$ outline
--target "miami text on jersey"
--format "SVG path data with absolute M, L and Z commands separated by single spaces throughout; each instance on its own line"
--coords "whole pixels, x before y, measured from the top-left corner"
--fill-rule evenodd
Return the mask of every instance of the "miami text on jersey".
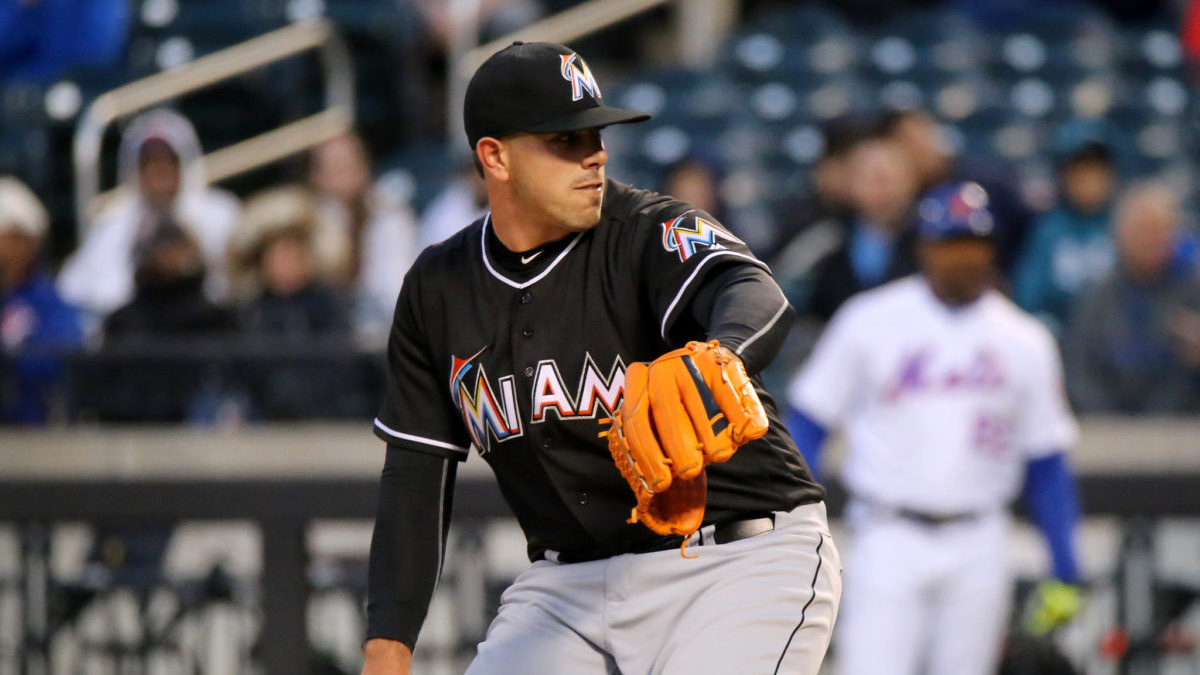
M 723 246 L 716 240 L 720 238 L 737 243 L 743 243 L 739 239 L 712 223 L 700 217 L 690 217 L 685 214 L 662 224 L 663 232 L 663 246 L 668 251 L 676 252 L 684 262 L 695 254 L 699 245 L 707 246 L 711 248 L 719 248 Z
M 523 435 L 525 418 L 521 413 L 516 394 L 515 376 L 507 375 L 496 381 L 497 389 L 493 389 L 484 367 L 473 363 L 483 350 L 467 358 L 452 357 L 450 382 L 452 397 L 459 409 L 474 444 L 481 454 L 491 451 L 491 439 L 501 442 Z M 528 422 L 543 423 L 551 410 L 560 420 L 593 419 L 602 411 L 609 415 L 619 406 L 624 384 L 625 365 L 618 355 L 606 373 L 597 366 L 590 353 L 585 353 L 585 361 L 573 393 L 569 390 L 554 359 L 539 361 L 532 377 Z M 468 374 L 474 369 L 474 382 L 468 385 Z
M 459 408 L 468 431 L 476 447 L 484 454 L 490 447 L 490 437 L 494 436 L 500 442 L 523 434 L 516 401 L 514 378 L 511 374 L 498 380 L 502 398 L 497 399 L 490 385 L 485 369 L 480 365 L 476 373 L 473 391 L 465 383 L 465 375 L 474 368 L 473 361 L 485 350 L 481 350 L 464 360 L 452 355 L 451 382 L 451 393 Z
M 601 99 L 600 90 L 587 64 L 576 53 L 560 55 L 561 61 L 561 76 L 572 84 L 572 101 L 578 101 L 582 98 L 584 89 L 595 99 Z

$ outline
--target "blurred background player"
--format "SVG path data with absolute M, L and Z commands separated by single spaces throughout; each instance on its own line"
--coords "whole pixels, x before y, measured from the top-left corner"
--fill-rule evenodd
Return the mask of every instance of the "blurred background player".
M 1018 177 L 1012 167 L 998 158 L 971 153 L 956 153 L 937 120 L 929 111 L 920 107 L 886 112 L 880 123 L 885 132 L 897 141 L 917 171 L 920 193 L 924 193 L 942 184 L 955 180 L 979 183 L 988 193 L 990 210 L 996 218 L 996 230 L 993 234 L 996 248 L 996 267 L 1008 278 L 1019 254 L 1033 215 L 1021 195 Z
M 1059 358 L 1053 339 L 1043 327 L 990 287 L 994 272 L 993 222 L 984 190 L 975 183 L 954 183 L 937 189 L 919 205 L 917 220 L 920 273 L 854 297 L 839 310 L 791 387 L 792 430 L 811 467 L 819 471 L 821 446 L 828 430 L 844 428 L 848 449 L 841 473 L 851 498 L 846 515 L 854 537 L 847 561 L 844 611 L 838 622 L 837 662 L 844 675 L 985 675 L 995 667 L 1007 618 L 1010 586 L 1005 567 L 1009 518 L 1006 507 L 1025 483 L 1030 511 L 1051 545 L 1055 577 L 1070 584 L 1079 580 L 1072 541 L 1077 509 L 1065 453 L 1075 440 L 1076 428 L 1063 393 Z

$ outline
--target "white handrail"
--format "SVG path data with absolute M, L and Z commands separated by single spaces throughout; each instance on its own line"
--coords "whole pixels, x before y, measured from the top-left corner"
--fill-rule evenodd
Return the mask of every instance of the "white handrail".
M 77 224 L 82 229 L 99 197 L 100 155 L 105 128 L 119 118 L 266 65 L 314 49 L 319 50 L 325 78 L 325 108 L 322 112 L 206 155 L 206 174 L 210 181 L 221 180 L 266 164 L 321 142 L 351 126 L 354 118 L 355 97 L 351 58 L 346 47 L 328 20 L 317 19 L 296 23 L 107 92 L 96 98 L 81 116 L 74 139 L 75 201 Z

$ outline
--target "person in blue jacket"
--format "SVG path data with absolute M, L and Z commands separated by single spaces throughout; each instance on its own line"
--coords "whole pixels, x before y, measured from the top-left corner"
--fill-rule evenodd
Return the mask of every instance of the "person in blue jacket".
M 1013 299 L 1025 310 L 1040 319 L 1056 336 L 1060 335 L 1080 294 L 1108 275 L 1114 264 L 1114 252 L 1110 232 L 1112 205 L 1117 191 L 1118 167 L 1115 144 L 1110 131 L 1101 122 L 1076 120 L 1059 129 L 1054 138 L 1052 151 L 1058 163 L 1060 184 L 1060 204 L 1037 217 L 1014 273 Z
M 36 425 L 46 423 L 50 401 L 63 374 L 62 354 L 82 347 L 82 335 L 76 311 L 61 300 L 55 289 L 53 277 L 39 264 L 39 255 L 48 226 L 47 213 L 35 195 L 22 182 L 10 177 L 0 177 L 0 374 L 0 423 L 9 424 Z

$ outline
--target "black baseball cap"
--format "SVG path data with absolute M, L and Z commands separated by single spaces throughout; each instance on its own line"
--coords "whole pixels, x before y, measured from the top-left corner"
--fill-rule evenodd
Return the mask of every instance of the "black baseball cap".
M 651 115 L 642 112 L 605 106 L 599 87 L 582 57 L 568 47 L 550 43 L 517 41 L 488 58 L 477 70 L 467 86 L 464 103 L 464 125 L 471 149 L 484 137 L 502 137 L 514 132 L 559 132 L 646 121 Z

